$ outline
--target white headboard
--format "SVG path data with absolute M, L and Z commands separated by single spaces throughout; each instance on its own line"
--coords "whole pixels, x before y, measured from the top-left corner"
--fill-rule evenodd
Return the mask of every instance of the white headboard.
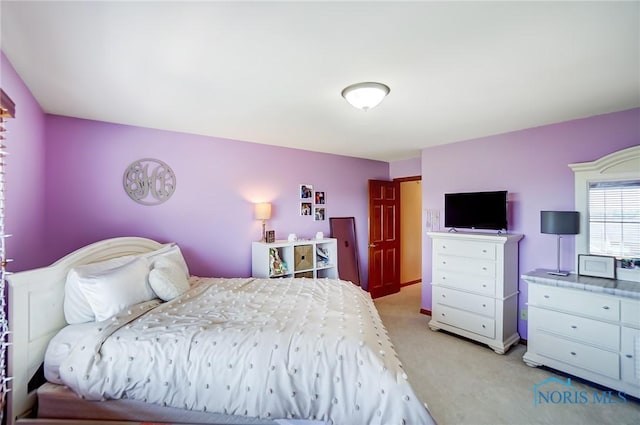
M 97 242 L 79 249 L 57 261 L 50 266 L 12 274 L 7 277 L 9 288 L 8 295 L 9 331 L 10 329 L 8 355 L 8 373 L 13 379 L 8 398 L 7 425 L 13 425 L 17 417 L 27 414 L 34 406 L 36 394 L 28 391 L 28 383 L 43 362 L 47 344 L 58 330 L 67 325 L 63 311 L 64 288 L 67 274 L 70 269 L 78 265 L 97 262 L 125 255 L 144 253 L 158 249 L 163 244 L 149 239 L 137 237 L 120 237 Z

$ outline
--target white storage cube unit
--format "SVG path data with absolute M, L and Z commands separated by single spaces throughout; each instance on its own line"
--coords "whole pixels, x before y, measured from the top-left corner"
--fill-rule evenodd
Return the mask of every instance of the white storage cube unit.
M 302 240 L 292 242 L 286 241 L 277 241 L 273 243 L 253 242 L 252 247 L 252 277 L 261 277 L 277 278 L 290 277 L 327 278 L 338 279 L 337 239 L 331 238 Z

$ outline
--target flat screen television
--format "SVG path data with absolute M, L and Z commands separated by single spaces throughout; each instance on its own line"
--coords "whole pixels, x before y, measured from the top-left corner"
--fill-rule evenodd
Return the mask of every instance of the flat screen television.
M 508 208 L 507 191 L 489 191 L 487 192 L 447 193 L 445 196 L 445 227 L 452 228 L 462 228 L 496 230 L 506 230 L 508 222 Z

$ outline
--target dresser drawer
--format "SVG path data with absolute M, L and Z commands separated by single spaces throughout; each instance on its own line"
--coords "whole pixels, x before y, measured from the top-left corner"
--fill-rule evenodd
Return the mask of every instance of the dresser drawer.
M 531 324 L 535 323 L 536 331 L 541 330 L 556 334 L 609 349 L 618 351 L 620 346 L 620 337 L 619 326 L 594 320 L 548 310 L 540 309 L 534 307 L 529 309 L 530 316 L 529 319 Z
M 640 333 L 640 329 L 636 329 L 625 327 L 621 327 L 621 370 L 622 380 L 630 384 L 640 387 L 640 359 Z
M 495 244 L 484 242 L 470 241 L 466 240 L 464 241 L 440 239 L 438 240 L 434 240 L 434 249 L 437 254 L 443 254 L 471 258 L 475 258 L 493 260 L 496 258 L 496 248 Z
M 467 258 L 448 255 L 438 254 L 435 261 L 434 268 L 445 270 L 450 270 L 462 272 L 475 276 L 494 277 L 496 276 L 496 262 L 492 260 L 488 260 Z
M 541 285 L 536 285 L 529 285 L 529 304 L 535 306 L 556 309 L 578 314 L 617 322 L 620 318 L 620 302 L 616 299 L 608 297 L 596 295 L 594 293 L 577 290 Z
M 472 313 L 452 308 L 439 304 L 434 304 L 433 311 L 433 316 L 435 316 L 437 321 L 490 338 L 495 338 L 495 320 Z
M 620 361 L 619 354 L 601 349 L 585 345 L 541 332 L 537 332 L 535 336 L 535 350 L 538 354 L 581 368 L 615 379 L 620 379 Z
M 494 296 L 496 283 L 494 277 L 481 277 L 473 276 L 463 273 L 455 272 L 447 270 L 435 269 L 433 277 L 433 285 L 444 285 L 469 291 L 483 295 Z
M 442 287 L 434 286 L 432 291 L 433 297 L 433 302 L 436 303 L 483 315 L 491 318 L 495 318 L 495 299 Z
M 621 300 L 621 321 L 623 324 L 631 326 L 640 329 L 640 300 Z

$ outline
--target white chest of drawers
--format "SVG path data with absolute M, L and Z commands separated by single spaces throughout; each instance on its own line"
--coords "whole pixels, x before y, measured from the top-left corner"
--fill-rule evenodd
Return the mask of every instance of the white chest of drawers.
M 441 329 L 487 344 L 499 354 L 504 354 L 509 347 L 520 340 L 517 328 L 518 287 L 518 242 L 523 235 L 450 232 L 431 232 L 427 234 L 432 238 L 432 317 L 428 325 L 433 331 Z
M 523 359 L 531 367 L 544 365 L 626 393 L 640 398 L 640 284 L 636 283 L 571 275 L 564 277 L 551 277 L 543 271 L 534 271 L 521 276 L 528 282 L 528 347 Z

